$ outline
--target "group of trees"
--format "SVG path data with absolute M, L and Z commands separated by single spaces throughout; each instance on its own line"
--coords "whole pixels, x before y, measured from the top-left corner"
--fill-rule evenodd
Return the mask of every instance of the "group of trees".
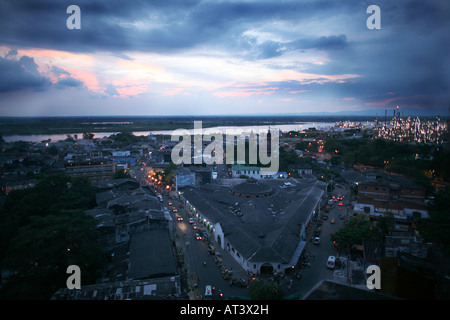
M 450 216 L 448 207 L 450 203 L 450 187 L 445 188 L 437 193 L 428 208 L 430 218 L 424 219 L 419 219 L 416 223 L 417 229 L 419 230 L 425 241 L 435 243 L 441 246 L 446 254 L 450 257 Z
M 448 188 L 439 191 L 433 200 L 428 206 L 429 218 L 420 218 L 414 221 L 416 228 L 425 241 L 434 243 L 442 248 L 447 255 L 450 256 L 450 234 L 448 231 L 450 228 L 450 216 L 448 210 L 448 205 L 450 202 L 450 188 Z M 344 227 L 331 235 L 331 239 L 339 249 L 351 249 L 356 245 L 362 244 L 363 240 L 369 239 L 382 241 L 387 234 L 394 230 L 394 218 L 392 214 L 379 217 L 376 223 L 367 220 L 363 217 L 356 216 L 345 221 Z
M 11 191 L 0 209 L 0 268 L 5 276 L 0 289 L 0 299 L 49 299 L 57 289 L 65 287 L 68 276 L 66 272 L 68 266 L 74 264 L 80 267 L 82 284 L 93 283 L 98 276 L 98 271 L 102 268 L 105 261 L 101 247 L 98 242 L 98 236 L 95 220 L 83 212 L 87 209 L 95 207 L 95 191 L 86 179 L 73 179 L 64 175 L 51 175 L 43 178 L 35 187 L 28 189 Z
M 333 155 L 331 162 L 335 164 L 342 163 L 348 167 L 359 164 L 371 166 L 383 169 L 388 172 L 407 176 L 414 180 L 416 183 L 426 188 L 428 192 L 432 192 L 431 183 L 431 179 L 438 179 L 446 181 L 450 181 L 450 170 L 447 161 L 450 156 L 450 151 L 442 149 L 442 147 L 422 144 L 416 144 L 400 143 L 378 139 L 375 140 L 363 138 L 357 139 L 338 139 L 330 138 L 325 141 L 324 150 Z

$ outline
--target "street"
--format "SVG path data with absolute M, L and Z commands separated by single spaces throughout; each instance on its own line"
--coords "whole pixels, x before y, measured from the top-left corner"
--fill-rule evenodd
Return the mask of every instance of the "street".
M 214 287 L 213 296 L 214 299 L 220 299 L 220 291 L 224 298 L 232 296 L 247 296 L 247 289 L 239 287 L 235 285 L 230 285 L 230 279 L 226 280 L 223 276 L 222 267 L 214 260 L 214 255 L 209 253 L 208 248 L 208 239 L 196 240 L 196 234 L 202 229 L 193 229 L 194 224 L 189 223 L 190 216 L 184 207 L 180 208 L 181 202 L 166 195 L 163 196 L 164 202 L 164 206 L 168 207 L 175 225 L 175 230 L 179 244 L 183 247 L 184 251 L 188 280 L 188 285 L 193 286 L 195 299 L 200 299 L 204 294 L 205 285 L 210 285 Z M 229 271 L 234 273 L 238 266 L 230 256 L 228 259 L 223 259 L 223 267 Z M 222 252 L 221 256 L 225 255 L 221 248 L 217 248 L 217 252 Z M 177 221 L 176 214 L 183 219 L 182 221 Z M 178 211 L 175 215 L 173 211 L 173 207 Z M 241 271 L 238 275 L 242 275 Z
M 166 190 L 158 190 L 163 197 L 163 206 L 167 208 L 172 217 L 177 245 L 177 250 L 182 250 L 187 274 L 187 285 L 191 292 L 190 299 L 203 299 L 206 285 L 210 285 L 216 290 L 213 290 L 213 299 L 225 299 L 238 296 L 249 297 L 248 289 L 244 286 L 231 285 L 231 279 L 240 280 L 244 283 L 251 281 L 252 277 L 246 273 L 230 255 L 217 246 L 216 251 L 223 260 L 223 264 L 217 262 L 215 255 L 210 253 L 208 249 L 209 239 L 197 239 L 195 234 L 199 233 L 201 223 L 195 222 L 199 229 L 194 230 L 194 224 L 189 222 L 190 216 L 183 204 Z M 303 296 L 322 280 L 334 280 L 346 282 L 349 276 L 345 268 L 328 269 L 326 265 L 329 256 L 339 256 L 331 240 L 330 236 L 344 225 L 345 220 L 340 216 L 347 216 L 350 206 L 350 191 L 345 188 L 335 189 L 334 195 L 345 196 L 344 200 L 334 202 L 327 215 L 327 219 L 322 220 L 319 245 L 313 243 L 313 232 L 317 225 L 317 221 L 312 224 L 309 231 L 309 240 L 304 249 L 304 253 L 308 258 L 308 262 L 301 266 L 301 271 L 297 269 L 284 275 L 280 278 L 263 276 L 257 276 L 257 278 L 276 282 L 281 284 L 287 296 L 294 294 Z M 224 275 L 227 271 L 233 274 L 230 278 L 225 279 Z M 347 257 L 340 257 L 341 261 L 345 261 Z M 178 217 L 184 219 L 179 222 Z M 297 276 L 300 272 L 302 277 Z M 216 245 L 211 241 L 212 246 Z
M 338 256 L 338 251 L 335 249 L 330 237 L 332 233 L 338 231 L 344 224 L 344 220 L 340 219 L 339 215 L 345 212 L 346 214 L 347 206 L 339 206 L 338 203 L 334 203 L 328 214 L 328 219 L 324 220 L 321 227 L 320 244 L 315 246 L 310 240 L 304 249 L 309 255 L 310 259 L 309 261 L 310 265 L 304 269 L 302 280 L 296 283 L 293 289 L 298 292 L 303 296 L 307 293 L 321 280 L 336 280 L 334 275 L 340 272 L 337 270 L 332 270 L 327 268 L 326 264 L 329 256 Z M 334 224 L 332 222 L 334 218 Z

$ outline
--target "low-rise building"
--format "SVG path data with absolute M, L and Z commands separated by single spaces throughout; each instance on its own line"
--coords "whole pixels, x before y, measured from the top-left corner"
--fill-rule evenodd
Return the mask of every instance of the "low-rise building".
M 235 178 L 240 178 L 241 176 L 245 176 L 250 178 L 261 179 L 261 168 L 256 166 L 238 165 L 233 165 L 232 168 L 232 177 Z
M 419 186 L 404 178 L 394 177 L 386 175 L 384 178 L 376 181 L 366 181 L 358 183 L 358 193 L 355 208 L 360 208 L 357 210 L 365 209 L 368 214 L 375 220 L 377 216 L 392 213 L 398 222 L 406 222 L 420 217 L 424 218 L 428 217 L 425 194 L 425 188 Z
M 229 252 L 234 259 L 246 270 L 255 274 L 263 273 L 282 272 L 296 265 L 306 243 L 306 233 L 314 216 L 318 215 L 320 208 L 320 200 L 324 192 L 325 184 L 319 181 L 312 183 L 290 179 L 288 184 L 283 180 L 276 179 L 264 180 L 250 179 L 244 182 L 232 179 L 199 187 L 184 187 L 180 193 L 180 198 L 199 225 L 205 227 L 211 235 L 217 245 Z
M 111 180 L 117 168 L 117 164 L 114 162 L 108 161 L 92 161 L 86 162 L 70 163 L 65 166 L 65 172 L 68 176 L 75 177 L 87 178 L 91 181 L 96 181 Z

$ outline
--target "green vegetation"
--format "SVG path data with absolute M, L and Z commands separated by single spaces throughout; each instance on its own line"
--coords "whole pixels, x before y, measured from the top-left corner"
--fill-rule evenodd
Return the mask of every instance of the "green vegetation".
M 336 232 L 331 235 L 331 239 L 339 249 L 351 249 L 355 245 L 361 245 L 363 240 L 368 239 L 381 240 L 383 235 L 377 227 L 369 221 L 362 217 L 357 216 L 349 219 L 345 221 L 344 226 Z
M 250 284 L 249 289 L 249 293 L 251 300 L 279 300 L 283 299 L 284 295 L 283 289 L 279 284 L 266 282 L 262 281 L 255 281 Z
M 450 216 L 448 207 L 450 203 L 450 187 L 447 187 L 436 194 L 435 198 L 429 206 L 429 211 L 430 219 L 419 219 L 416 224 L 418 230 L 423 237 L 425 241 L 427 241 L 439 244 L 444 250 L 449 257 L 450 255 Z
M 428 193 L 432 193 L 431 179 L 435 179 L 445 181 L 450 181 L 450 169 L 446 162 L 450 156 L 450 151 L 446 151 L 441 147 L 429 145 L 419 144 L 397 143 L 380 139 L 373 140 L 364 138 L 356 139 L 336 139 L 330 138 L 325 141 L 324 150 L 329 153 L 334 155 L 330 161 L 335 164 L 342 163 L 349 168 L 355 165 L 366 165 L 385 170 L 389 173 L 404 175 L 411 178 L 416 183 L 426 188 Z
M 173 185 L 175 182 L 175 171 L 177 168 L 177 166 L 172 162 L 169 163 L 169 164 L 163 171 L 155 173 L 155 177 L 159 175 L 160 177 L 161 175 L 161 181 L 164 183 L 162 184 Z
M 128 172 L 127 172 L 124 170 L 118 170 L 114 173 L 113 178 L 114 179 L 127 179 L 131 178 L 131 177 Z
M 66 270 L 69 265 L 76 264 L 82 269 L 81 280 L 83 284 L 93 283 L 98 276 L 97 272 L 103 265 L 104 260 L 101 248 L 97 241 L 96 223 L 93 218 L 86 215 L 83 210 L 95 207 L 95 191 L 87 180 L 81 179 L 72 179 L 64 175 L 54 175 L 46 177 L 33 188 L 13 191 L 9 193 L 3 205 L 0 209 L 0 269 L 11 274 L 3 280 L 3 285 L 0 290 L 0 299 L 49 299 L 57 289 L 65 287 L 67 278 Z

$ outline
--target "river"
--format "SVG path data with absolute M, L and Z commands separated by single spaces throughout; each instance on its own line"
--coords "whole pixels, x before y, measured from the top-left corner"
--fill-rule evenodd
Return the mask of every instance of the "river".
M 276 128 L 283 132 L 294 130 L 306 130 L 311 128 L 315 128 L 323 130 L 331 128 L 335 126 L 335 122 L 296 122 L 298 123 L 286 124 L 267 125 L 249 126 L 220 126 L 209 128 L 203 128 L 203 130 L 208 129 L 209 133 L 218 132 L 225 134 L 232 131 L 235 134 L 243 133 L 265 129 L 271 128 L 272 129 Z M 66 133 L 64 134 L 47 134 L 25 135 L 4 135 L 3 138 L 6 142 L 25 141 L 35 143 L 50 139 L 53 142 L 64 140 L 69 136 L 76 137 L 79 139 L 83 137 L 83 133 Z M 157 131 L 139 131 L 133 132 L 134 135 L 139 136 L 147 136 L 151 134 L 156 135 L 172 135 L 174 130 L 161 130 Z M 119 132 L 99 132 L 97 133 L 93 133 L 94 138 L 108 137 Z

